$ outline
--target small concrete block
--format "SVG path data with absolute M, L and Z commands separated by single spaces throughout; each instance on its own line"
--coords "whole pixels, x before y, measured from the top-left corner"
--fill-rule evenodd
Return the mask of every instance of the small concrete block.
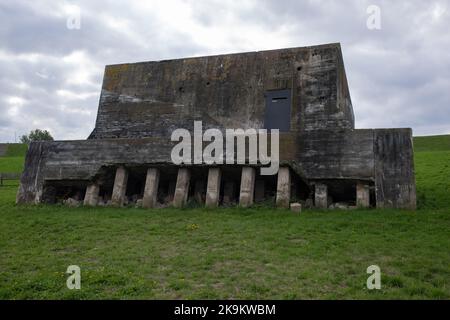
M 315 188 L 315 207 L 317 208 L 324 209 L 328 208 L 328 201 L 329 203 L 328 194 L 328 190 L 327 185 L 326 185 L 322 183 L 316 183 Z
M 99 196 L 99 185 L 96 183 L 92 183 L 88 185 L 86 189 L 86 193 L 84 199 L 84 205 L 89 206 L 95 206 L 98 204 Z
M 296 213 L 300 213 L 302 209 L 302 207 L 301 203 L 291 203 L 290 206 L 291 211 Z
M 72 207 L 78 207 L 81 203 L 82 202 L 73 198 L 68 198 L 63 201 L 64 204 L 69 206 Z
M 356 201 L 357 207 L 362 208 L 368 208 L 370 205 L 370 187 L 367 183 L 358 182 L 356 188 L 357 193 L 356 197 Z

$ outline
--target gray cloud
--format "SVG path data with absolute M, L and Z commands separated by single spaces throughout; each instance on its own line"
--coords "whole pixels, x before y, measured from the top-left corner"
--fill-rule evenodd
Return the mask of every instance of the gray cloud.
M 57 139 L 85 139 L 94 126 L 104 65 L 125 62 L 157 60 L 181 57 L 341 42 L 358 127 L 412 127 L 415 135 L 450 133 L 450 36 L 449 32 L 450 6 L 447 1 L 337 1 L 329 0 L 307 1 L 207 1 L 129 1 L 120 3 L 115 1 L 17 1 L 0 4 L 0 71 L 0 141 L 13 141 L 15 132 L 18 136 L 36 128 L 49 129 Z M 381 7 L 381 30 L 368 30 L 366 26 L 367 8 L 371 3 Z M 67 19 L 78 6 L 81 10 L 81 30 L 69 30 L 66 26 Z

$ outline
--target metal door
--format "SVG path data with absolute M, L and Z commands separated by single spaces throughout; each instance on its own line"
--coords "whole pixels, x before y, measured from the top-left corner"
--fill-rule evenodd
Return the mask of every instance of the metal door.
M 266 100 L 266 104 L 264 126 L 265 129 L 278 129 L 282 132 L 286 132 L 290 131 L 291 101 L 291 89 L 286 89 L 282 90 L 267 91 L 265 95 Z

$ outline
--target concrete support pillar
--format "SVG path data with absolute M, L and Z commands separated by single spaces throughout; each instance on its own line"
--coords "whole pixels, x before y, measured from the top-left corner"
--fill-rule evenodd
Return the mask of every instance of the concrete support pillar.
M 253 204 L 254 197 L 255 175 L 255 169 L 251 167 L 243 167 L 242 170 L 241 178 L 240 195 L 239 204 L 243 207 L 247 207 Z
M 226 181 L 224 185 L 224 190 L 223 203 L 225 204 L 229 204 L 233 202 L 235 197 L 235 182 L 233 181 Z
M 356 203 L 357 207 L 364 208 L 368 208 L 370 205 L 370 188 L 368 184 L 362 182 L 358 182 L 356 188 Z
M 159 183 L 160 172 L 159 169 L 155 168 L 148 168 L 146 178 L 145 187 L 143 195 L 142 206 L 144 208 L 153 208 L 156 206 L 157 202 L 157 198 Z
M 125 199 L 128 177 L 128 172 L 123 166 L 117 168 L 114 183 L 111 201 L 111 205 L 116 206 L 122 206 Z
M 322 183 L 316 183 L 315 186 L 315 207 L 322 209 L 324 209 L 328 208 L 328 190 L 327 185 L 326 185 Z
M 173 206 L 179 208 L 183 207 L 186 203 L 187 202 L 190 183 L 190 170 L 187 168 L 179 168 L 178 173 L 173 202 Z
M 291 186 L 291 180 L 290 169 L 287 167 L 280 167 L 278 173 L 277 186 L 276 199 L 276 203 L 277 207 L 285 208 L 289 208 L 290 204 Z
M 206 207 L 217 207 L 218 205 L 220 194 L 221 176 L 221 172 L 220 168 L 210 168 L 208 172 L 208 178 L 206 196 Z
M 265 191 L 265 181 L 261 179 L 257 179 L 255 182 L 255 193 L 254 198 L 255 196 L 255 202 L 260 202 L 264 201 Z
M 95 206 L 98 204 L 99 194 L 99 188 L 100 190 L 98 183 L 94 182 L 92 183 L 91 183 L 87 186 L 85 195 L 84 200 L 84 205 L 89 206 Z

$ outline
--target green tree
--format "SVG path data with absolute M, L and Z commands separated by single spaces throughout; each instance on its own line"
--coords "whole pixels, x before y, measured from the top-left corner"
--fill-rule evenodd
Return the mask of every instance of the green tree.
M 38 141 L 50 141 L 54 140 L 49 131 L 45 130 L 37 129 L 31 131 L 28 135 L 22 135 L 21 139 L 19 140 L 23 143 L 28 144 L 31 142 Z

